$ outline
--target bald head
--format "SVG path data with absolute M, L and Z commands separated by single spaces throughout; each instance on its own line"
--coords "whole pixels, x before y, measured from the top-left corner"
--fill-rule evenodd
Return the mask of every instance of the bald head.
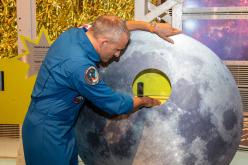
M 125 21 L 115 16 L 99 16 L 92 25 L 92 29 L 94 37 L 97 38 L 101 36 L 101 37 L 105 37 L 109 39 L 110 40 L 114 41 L 118 41 L 123 34 L 127 35 L 129 39 L 129 32 L 126 26 Z

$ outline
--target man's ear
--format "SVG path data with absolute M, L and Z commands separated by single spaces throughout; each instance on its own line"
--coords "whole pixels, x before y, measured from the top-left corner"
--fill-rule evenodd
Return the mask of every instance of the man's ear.
M 98 40 L 99 47 L 101 47 L 108 43 L 110 41 L 108 39 L 103 37 L 100 37 L 96 40 Z

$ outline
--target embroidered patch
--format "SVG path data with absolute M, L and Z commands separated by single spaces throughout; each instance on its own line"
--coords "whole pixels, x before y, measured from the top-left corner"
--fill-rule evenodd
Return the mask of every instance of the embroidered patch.
M 88 67 L 85 73 L 85 79 L 88 84 L 93 85 L 97 84 L 99 81 L 99 74 L 97 70 L 94 66 L 90 66 L 89 69 Z

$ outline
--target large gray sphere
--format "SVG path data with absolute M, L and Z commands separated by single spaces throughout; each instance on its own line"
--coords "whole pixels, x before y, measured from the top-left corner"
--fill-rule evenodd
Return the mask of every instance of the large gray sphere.
M 112 63 L 108 68 L 101 70 L 101 75 L 105 82 L 115 90 L 127 93 L 132 94 L 132 84 L 136 75 L 142 71 L 151 68 L 159 70 L 167 75 L 171 83 L 172 91 L 171 95 L 168 101 L 160 106 L 149 109 L 143 109 L 123 119 L 108 119 L 105 114 L 98 113 L 98 109 L 87 103 L 80 113 L 76 128 L 79 152 L 80 156 L 86 165 L 194 165 L 226 165 L 230 163 L 235 153 L 239 143 L 241 134 L 242 116 L 242 107 L 240 94 L 233 78 L 231 74 L 221 60 L 209 49 L 197 41 L 183 34 L 178 35 L 171 37 L 175 41 L 174 45 L 168 43 L 154 34 L 140 31 L 136 31 L 131 33 L 131 41 L 127 49 L 119 62 Z

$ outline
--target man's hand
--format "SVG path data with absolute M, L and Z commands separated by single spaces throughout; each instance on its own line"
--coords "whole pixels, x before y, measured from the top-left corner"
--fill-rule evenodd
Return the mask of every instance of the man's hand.
M 140 107 L 144 106 L 145 107 L 151 107 L 156 106 L 161 104 L 161 103 L 158 99 L 154 99 L 149 97 L 135 97 L 133 98 L 134 102 L 133 100 L 134 104 L 134 109 L 136 109 L 136 110 Z
M 154 99 L 149 97 L 141 97 L 142 103 L 143 106 L 147 107 L 151 107 L 156 106 L 161 104 L 159 100 L 158 99 Z
M 130 114 L 135 112 L 139 110 L 140 107 L 151 107 L 156 106 L 161 104 L 161 102 L 159 100 L 148 97 L 133 97 L 134 111 L 130 112 L 132 113 L 127 114 L 117 115 L 112 117 L 111 119 L 119 120 L 120 119 L 124 119 L 128 118 Z
M 153 30 L 154 33 L 158 35 L 158 36 L 171 43 L 174 44 L 174 41 L 168 37 L 178 34 L 182 33 L 181 32 L 181 31 L 177 29 L 172 27 L 170 24 L 166 23 L 151 23 L 151 27 L 152 25 L 154 29 Z

